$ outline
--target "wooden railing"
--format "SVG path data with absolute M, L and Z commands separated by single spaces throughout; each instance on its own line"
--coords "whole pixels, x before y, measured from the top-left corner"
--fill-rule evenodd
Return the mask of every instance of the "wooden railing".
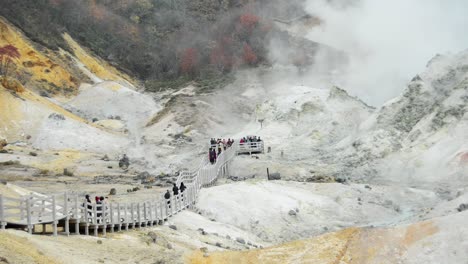
M 256 142 L 249 142 L 239 143 L 237 150 L 238 155 L 239 154 L 243 154 L 248 153 L 250 154 L 255 153 L 264 153 L 264 142 L 262 141 L 258 141 Z
M 75 234 L 80 234 L 80 229 L 84 229 L 84 234 L 89 236 L 89 229 L 93 230 L 94 235 L 98 235 L 100 228 L 104 236 L 109 228 L 110 232 L 125 230 L 131 228 L 151 226 L 162 223 L 179 212 L 194 205 L 198 196 L 199 190 L 203 187 L 207 187 L 213 185 L 219 177 L 227 175 L 229 163 L 235 156 L 238 146 L 234 145 L 221 152 L 215 164 L 209 163 L 206 157 L 203 158 L 198 169 L 192 172 L 183 171 L 179 174 L 176 183 L 179 187 L 182 181 L 187 189 L 176 196 L 172 195 L 167 201 L 161 197 L 141 202 L 117 203 L 110 203 L 105 200 L 102 204 L 90 203 L 80 196 L 66 193 L 50 196 L 35 194 L 24 196 L 18 199 L 10 198 L 0 195 L 0 223 L 1 229 L 5 229 L 7 225 L 18 226 L 25 226 L 29 233 L 33 233 L 35 225 L 46 224 L 51 224 L 54 236 L 58 234 L 58 225 L 63 226 L 63 233 L 70 234 L 70 227 L 74 228 Z

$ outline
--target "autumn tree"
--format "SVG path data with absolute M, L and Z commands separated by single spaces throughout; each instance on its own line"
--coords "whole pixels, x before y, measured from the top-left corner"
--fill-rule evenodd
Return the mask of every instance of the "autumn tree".
M 21 55 L 16 47 L 10 44 L 0 48 L 0 73 L 3 77 L 8 78 L 11 73 L 13 68 L 14 68 L 14 60 L 15 60 L 19 59 Z
M 195 48 L 188 48 L 183 51 L 181 58 L 180 65 L 181 72 L 184 74 L 189 74 L 193 76 L 196 73 L 197 59 L 198 56 L 197 51 Z
M 243 48 L 243 59 L 245 63 L 251 65 L 255 65 L 257 62 L 257 56 L 254 52 L 250 45 L 246 43 L 244 43 Z
M 248 29 L 251 30 L 259 23 L 259 17 L 251 13 L 246 13 L 240 16 L 240 23 L 243 27 Z
M 233 67 L 234 59 L 231 51 L 233 47 L 234 43 L 233 39 L 230 37 L 223 37 L 222 39 L 218 40 L 216 46 L 211 50 L 210 55 L 210 64 L 215 65 L 220 72 L 225 72 L 229 71 Z

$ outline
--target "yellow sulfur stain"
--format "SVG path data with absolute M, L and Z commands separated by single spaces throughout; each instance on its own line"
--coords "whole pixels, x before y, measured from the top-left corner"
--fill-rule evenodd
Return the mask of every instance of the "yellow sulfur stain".
M 424 222 L 412 225 L 407 228 L 403 243 L 404 246 L 408 247 L 414 243 L 424 238 L 432 235 L 438 232 L 439 228 L 429 221 L 425 222 Z
M 23 238 L 12 235 L 7 232 L 0 232 L 0 256 L 5 259 L 2 261 L 0 257 L 0 261 L 7 263 L 27 263 L 48 264 L 61 263 L 56 260 L 50 257 L 44 255 L 40 252 L 37 249 L 27 238 Z
M 63 36 L 66 41 L 73 51 L 78 60 L 82 63 L 94 74 L 101 79 L 111 81 L 127 81 L 132 82 L 130 77 L 122 73 L 102 60 L 101 60 L 90 55 L 90 53 L 86 51 L 69 35 L 66 32 Z M 120 89 L 119 85 L 115 85 L 110 88 L 116 90 Z
M 83 123 L 89 123 L 89 122 L 66 110 L 61 107 L 42 97 L 28 90 L 26 90 L 26 91 L 18 95 L 22 98 L 30 101 L 35 102 L 57 113 L 61 114 L 66 117 Z
M 32 163 L 31 166 L 38 168 L 42 170 L 45 170 L 56 173 L 62 173 L 65 168 L 69 168 L 75 166 L 79 160 L 92 155 L 87 154 L 74 150 L 63 150 L 56 152 L 60 155 L 54 155 L 51 153 L 53 158 L 46 162 L 42 162 Z
M 43 114 L 52 113 L 58 113 L 69 119 L 74 120 L 113 134 L 118 134 L 118 132 L 114 131 L 110 128 L 107 128 L 88 121 L 68 111 L 56 104 L 43 97 L 36 94 L 27 89 L 21 93 L 13 93 L 5 89 L 0 83 L 0 138 L 4 138 L 10 141 L 23 140 L 26 135 L 32 133 L 34 129 L 37 129 L 36 125 L 40 125 L 40 118 L 44 118 Z M 31 118 L 31 111 L 35 112 L 37 120 Z M 34 111 L 31 109 L 43 109 L 38 111 Z
M 291 242 L 285 244 L 262 249 L 246 251 L 226 251 L 210 252 L 206 257 L 202 252 L 198 250 L 194 252 L 186 258 L 186 263 L 199 264 L 212 264 L 219 263 L 226 264 L 231 263 L 235 264 L 266 263 L 270 264 L 297 263 L 332 264 L 353 264 L 374 263 L 389 264 L 398 263 L 402 255 L 415 243 L 438 232 L 439 228 L 430 221 L 425 221 L 403 227 L 391 228 L 387 229 L 383 228 L 350 228 L 336 232 L 326 234 L 310 239 Z M 430 245 L 430 243 L 424 242 L 423 245 Z
M 11 138 L 15 138 L 20 131 L 19 126 L 21 125 L 17 122 L 23 118 L 20 103 L 11 95 L 12 94 L 0 85 L 0 138 L 10 139 Z
M 277 246 L 262 249 L 247 251 L 237 251 L 215 252 L 210 253 L 206 258 L 201 251 L 196 251 L 187 258 L 187 263 L 197 264 L 226 263 L 246 264 L 255 263 L 283 264 L 284 263 L 320 263 L 329 264 L 340 263 L 347 252 L 348 244 L 360 231 L 356 228 L 351 228 L 323 235 L 312 239 L 296 241 Z
M 69 93 L 75 94 L 78 89 L 77 79 L 73 76 L 64 68 L 60 65 L 54 62 L 48 57 L 44 55 L 46 52 L 53 53 L 47 50 L 42 53 L 35 49 L 34 47 L 20 31 L 15 28 L 2 18 L 0 18 L 0 46 L 4 46 L 10 44 L 17 48 L 21 56 L 15 63 L 18 72 L 24 71 L 31 75 L 31 80 L 39 83 L 43 83 L 45 88 L 54 94 L 65 92 L 61 89 L 67 89 Z

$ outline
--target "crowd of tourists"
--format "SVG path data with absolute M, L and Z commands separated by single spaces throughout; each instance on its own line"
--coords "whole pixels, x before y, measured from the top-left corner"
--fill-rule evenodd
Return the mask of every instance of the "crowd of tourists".
M 234 142 L 234 140 L 229 138 L 228 140 L 224 139 L 219 139 L 211 138 L 210 142 L 209 155 L 209 160 L 211 164 L 215 164 L 217 159 L 222 152 L 224 149 L 224 151 L 228 148 L 232 146 Z
M 184 192 L 186 189 L 186 187 L 182 181 L 179 188 L 176 183 L 173 183 L 173 189 L 172 187 L 173 196 L 181 199 L 183 202 L 184 198 Z M 171 208 L 171 194 L 170 190 L 167 190 L 164 196 L 165 200 L 166 198 L 168 208 Z M 180 193 L 180 197 L 179 195 Z
M 106 198 L 108 198 L 109 197 L 99 196 L 95 196 L 96 212 L 96 216 L 101 218 L 103 209 L 104 209 L 102 204 L 104 203 Z M 85 205 L 88 210 L 87 211 L 89 216 L 92 216 L 93 214 L 93 206 L 91 198 L 89 194 L 85 194 L 86 204 L 83 204 L 84 207 Z
M 245 143 L 257 142 L 261 142 L 262 141 L 260 137 L 254 136 L 249 136 L 241 138 L 239 142 L 241 145 Z
M 102 216 L 102 212 L 105 211 L 104 205 L 105 199 L 108 199 L 108 197 L 101 196 L 97 196 L 95 197 L 96 211 L 96 216 L 99 218 Z M 181 199 L 183 202 L 184 196 L 184 192 L 187 188 L 182 181 L 179 187 L 174 182 L 173 186 L 172 191 L 173 196 Z M 87 208 L 88 215 L 90 216 L 94 215 L 93 203 L 89 194 L 84 195 L 87 202 L 83 203 L 83 207 Z M 167 200 L 167 204 L 168 208 L 171 208 L 171 193 L 168 189 L 163 197 Z M 100 222 L 100 219 L 97 220 Z

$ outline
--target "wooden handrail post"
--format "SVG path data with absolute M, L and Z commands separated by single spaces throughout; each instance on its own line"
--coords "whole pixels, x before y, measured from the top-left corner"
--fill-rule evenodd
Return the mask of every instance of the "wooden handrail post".
M 168 205 L 166 200 L 162 201 L 160 201 L 161 220 L 164 222 L 164 221 L 167 217 L 168 211 Z
M 89 218 L 90 212 L 88 206 L 89 206 L 87 200 L 84 201 L 84 206 L 83 211 L 84 209 L 85 228 L 85 235 L 88 236 L 89 234 Z
M 128 219 L 128 204 L 125 204 L 124 209 L 124 214 L 125 220 L 124 218 L 125 224 L 125 230 L 128 231 L 129 222 Z
M 134 203 L 131 203 L 131 220 L 133 224 L 132 225 L 133 230 L 135 228 L 135 224 L 134 209 Z
M 144 209 L 143 212 L 143 219 L 145 223 L 145 226 L 149 225 L 148 224 L 149 219 L 148 217 L 147 206 L 147 202 L 143 202 Z
M 97 204 L 93 204 L 93 218 L 94 232 L 94 236 L 97 236 L 98 234 L 97 215 Z
M 80 235 L 79 229 L 80 219 L 78 207 L 79 207 L 78 199 L 78 195 L 75 195 L 74 203 L 75 209 L 74 207 L 75 214 L 74 212 L 75 224 L 75 233 L 76 235 Z
M 140 203 L 137 203 L 137 218 L 139 223 L 139 227 L 141 230 L 142 226 L 141 211 Z
M 107 205 L 106 207 L 107 201 L 102 201 L 101 206 L 101 222 L 103 226 L 102 228 L 103 236 L 106 236 L 107 222 Z
M 118 224 L 118 232 L 122 231 L 121 230 L 122 221 L 121 216 L 121 210 L 120 203 L 117 203 L 117 208 Z
M 110 223 L 111 227 L 110 227 L 111 229 L 110 230 L 112 234 L 114 231 L 114 214 L 113 205 L 111 202 L 109 205 L 110 209 L 109 207 L 110 211 L 109 210 L 110 214 Z
M 3 195 L 0 194 L 0 222 L 1 230 L 5 230 L 6 226 L 6 221 L 5 217 L 6 213 L 5 211 L 4 204 Z
M 157 200 L 154 201 L 155 211 L 155 221 L 156 225 L 159 225 L 159 221 L 162 220 L 162 217 L 159 205 L 159 201 Z
M 68 209 L 68 195 L 66 191 L 64 194 L 64 214 L 66 215 L 65 222 L 65 232 L 68 237 L 69 234 L 69 219 L 70 215 Z
M 26 211 L 27 223 L 28 233 L 31 234 L 32 234 L 32 227 L 31 210 L 31 202 L 30 198 L 33 198 L 30 196 L 29 195 L 26 199 Z
M 20 220 L 23 220 L 24 218 L 24 212 L 23 205 L 25 205 L 26 201 L 25 203 L 25 199 L 26 198 L 22 197 L 20 203 Z
M 53 235 L 56 236 L 57 236 L 57 216 L 56 203 L 56 199 L 55 195 L 52 195 L 52 209 L 53 225 Z
M 148 218 L 151 228 L 153 225 L 154 220 L 153 216 L 153 212 L 152 212 L 153 210 L 152 201 L 148 201 L 149 206 L 148 204 L 149 213 L 148 211 L 149 215 L 149 220 Z

